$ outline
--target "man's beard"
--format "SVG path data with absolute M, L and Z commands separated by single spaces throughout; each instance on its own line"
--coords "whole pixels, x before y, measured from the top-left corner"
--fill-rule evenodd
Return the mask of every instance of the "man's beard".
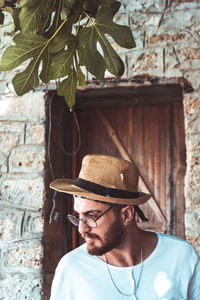
M 95 234 L 89 233 L 85 233 L 83 236 L 84 239 L 88 237 L 95 238 L 89 243 L 87 243 L 87 250 L 89 254 L 94 255 L 100 256 L 103 255 L 108 252 L 117 247 L 121 242 L 124 231 L 124 227 L 123 226 L 119 221 L 120 220 L 116 220 L 110 227 L 106 233 L 104 234 L 103 238 Z M 101 242 L 101 246 L 96 246 L 94 242 L 98 240 Z

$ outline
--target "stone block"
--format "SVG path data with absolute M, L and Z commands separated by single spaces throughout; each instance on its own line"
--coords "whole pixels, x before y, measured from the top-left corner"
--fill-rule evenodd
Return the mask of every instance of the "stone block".
M 181 77 L 183 76 L 182 72 L 180 68 L 180 63 L 177 56 L 174 48 L 169 47 L 165 49 L 165 54 L 164 63 L 163 61 L 165 72 L 165 76 L 170 78 L 171 77 Z
M 200 89 L 200 83 L 198 75 L 199 77 L 199 70 L 185 70 L 184 73 L 184 77 L 191 83 L 192 87 L 196 90 Z M 198 63 L 199 65 L 199 62 Z
M 42 122 L 42 124 L 36 123 L 37 124 L 28 123 L 26 127 L 26 144 L 44 144 L 45 142 L 45 126 Z
M 200 60 L 200 47 L 195 48 L 189 47 L 185 47 L 181 49 L 180 52 L 180 57 L 182 54 L 182 60 L 189 60 L 187 59 L 194 60 Z
M 142 11 L 135 11 L 134 13 L 130 12 L 129 23 L 132 30 L 138 30 L 136 29 L 143 30 L 147 30 L 147 29 L 151 30 L 155 28 L 158 28 L 159 23 L 162 16 L 162 12 L 156 13 L 149 13 L 151 12 L 146 13 Z
M 161 26 L 162 26 L 162 29 L 166 31 L 171 28 L 177 27 L 180 29 L 193 27 L 195 23 L 196 24 L 199 24 L 200 11 L 199 7 L 198 9 L 182 10 L 170 11 L 166 11 L 163 18 Z M 184 23 L 183 21 L 184 19 Z
M 200 134 L 200 115 L 198 115 L 192 122 L 191 127 L 189 124 L 190 128 L 190 133 L 191 135 L 196 134 Z
M 3 172 L 7 172 L 8 170 L 7 160 L 8 158 L 6 154 L 0 151 L 0 171 Z
M 171 2 L 170 9 L 171 9 L 175 10 L 173 9 L 180 10 L 189 9 L 193 8 L 191 9 L 197 8 L 198 10 L 199 6 L 199 1 L 197 0 L 174 0 Z
M 135 51 L 133 50 L 129 55 L 129 62 L 130 74 L 132 71 L 132 76 L 144 74 L 156 75 L 157 76 L 162 75 L 163 77 L 163 53 L 162 49 L 157 49 L 159 50 L 151 51 Z
M 150 1 L 145 0 L 135 1 L 128 0 L 126 1 L 122 1 L 122 9 L 125 11 L 129 11 L 133 12 L 137 10 L 139 10 L 147 12 L 152 11 L 154 12 L 159 11 L 164 9 L 166 4 L 165 1 L 166 0 L 148 0 Z
M 40 270 L 42 265 L 43 252 L 43 248 L 41 244 L 42 243 L 38 240 L 34 241 L 25 241 L 17 243 L 11 245 L 6 248 L 3 257 L 3 268 L 10 272 L 14 270 L 17 272 L 19 272 L 23 270 Z
M 192 244 L 197 251 L 198 251 L 200 257 L 200 236 L 198 237 L 196 237 L 188 235 L 186 236 L 186 240 Z
M 196 208 L 192 210 L 187 210 L 185 214 L 185 219 L 186 231 L 186 235 L 188 236 L 199 237 L 200 227 L 200 208 Z
M 185 189 L 186 207 L 189 208 L 194 208 L 199 205 L 200 205 L 200 182 L 199 178 L 200 170 L 199 160 L 199 156 L 197 156 L 193 158 L 193 162 L 192 162 L 188 160 L 188 166 L 189 170 L 187 170 L 185 178 Z
M 4 245 L 8 243 L 9 242 L 16 241 L 20 239 L 25 239 L 42 238 L 43 232 L 44 221 L 42 216 L 42 212 L 38 213 L 39 212 L 34 212 L 18 210 L 13 208 L 0 208 L 0 244 Z
M 21 97 L 18 97 L 13 94 L 7 95 L 2 95 L 0 101 L 0 120 L 12 120 L 17 121 L 15 120 L 24 121 L 31 121 L 35 122 L 36 121 L 40 121 L 45 119 L 45 105 L 44 92 L 40 92 L 38 91 L 36 92 L 30 92 Z
M 185 114 L 185 127 L 187 136 L 196 135 L 200 133 L 200 126 L 199 122 L 200 114 L 199 116 L 200 111 L 197 110 L 192 113 L 190 114 Z
M 16 122 L 10 121 L 12 122 L 7 122 L 3 121 L 5 122 L 0 122 L 0 134 L 3 133 L 15 133 L 20 134 L 24 133 L 24 131 L 25 123 L 23 122 Z
M 42 238 L 44 226 L 44 220 L 42 216 L 42 212 L 38 213 L 28 212 L 26 212 L 24 217 L 23 222 L 22 237 L 25 238 L 37 237 L 38 236 Z
M 27 146 L 29 145 L 25 146 L 18 147 L 12 150 L 9 159 L 9 172 L 42 172 L 44 171 L 45 153 L 45 148 L 42 146 Z
M 159 34 L 157 33 L 152 35 L 148 37 L 147 38 L 148 43 L 156 43 L 160 42 L 160 43 L 164 42 L 165 44 L 170 43 L 170 44 L 175 41 L 184 40 L 186 37 L 186 33 L 182 33 L 178 32 L 171 33 L 167 32 L 169 33 L 163 33 Z
M 37 210 L 43 208 L 44 202 L 44 192 L 45 194 L 44 178 L 41 176 L 37 176 L 36 178 L 27 175 L 26 178 L 23 176 L 14 176 L 8 175 L 10 176 L 2 176 L 0 179 L 0 202 L 7 203 L 11 205 L 21 207 L 19 208 L 24 208 Z
M 1 274 L 0 277 L 0 299 L 3 300 L 41 300 L 42 298 L 42 279 L 40 274 L 22 273 L 24 274 Z
M 0 243 L 8 242 L 17 239 L 19 239 L 21 234 L 21 224 L 23 217 L 23 212 L 12 209 L 7 208 L 5 209 L 0 208 Z
M 200 114 L 200 94 L 199 97 L 196 97 L 192 95 L 187 94 L 185 95 L 184 96 L 184 105 L 185 113 L 189 115 L 196 113 L 196 112 Z
M 24 143 L 24 132 L 20 133 L 22 134 L 10 133 L 1 133 L 0 136 L 0 151 L 4 153 L 8 156 L 13 148 Z

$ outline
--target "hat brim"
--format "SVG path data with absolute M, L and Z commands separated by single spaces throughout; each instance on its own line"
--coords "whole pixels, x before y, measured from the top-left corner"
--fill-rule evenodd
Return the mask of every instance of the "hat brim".
M 139 205 L 143 204 L 149 200 L 151 196 L 151 194 L 147 194 L 142 192 L 139 192 L 139 197 L 135 198 L 114 198 L 106 196 L 95 194 L 80 188 L 74 185 L 73 184 L 74 180 L 72 179 L 57 179 L 50 184 L 50 188 L 51 188 L 57 191 L 78 196 L 87 198 L 92 200 L 92 199 L 106 202 L 111 203 L 129 205 Z

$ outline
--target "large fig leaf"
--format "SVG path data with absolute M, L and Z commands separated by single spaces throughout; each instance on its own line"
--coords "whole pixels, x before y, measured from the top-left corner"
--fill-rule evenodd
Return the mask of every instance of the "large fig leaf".
M 119 56 L 109 42 L 106 35 L 110 36 L 122 47 L 127 48 L 131 48 L 135 47 L 135 44 L 130 28 L 126 26 L 116 24 L 113 20 L 114 16 L 120 7 L 120 3 L 116 1 L 109 7 L 100 6 L 96 16 L 96 20 L 91 27 L 83 28 L 81 29 L 79 37 L 80 44 L 85 47 L 85 63 L 87 68 L 89 72 L 96 76 L 97 79 L 103 79 L 106 68 L 113 74 L 117 76 L 121 76 L 124 71 L 124 65 L 122 61 Z M 103 51 L 104 57 L 101 54 L 97 47 L 98 41 Z
M 94 75 L 99 79 L 103 79 L 106 68 L 106 64 L 104 59 L 103 57 L 97 49 L 98 34 L 94 27 L 90 28 L 85 28 L 81 30 L 79 38 L 81 44 L 85 46 L 85 63 L 86 67 L 90 73 Z
M 38 72 L 39 63 L 40 63 L 37 59 L 33 59 L 28 66 L 24 71 L 18 74 L 14 77 L 12 82 L 16 92 L 18 96 L 22 96 L 23 95 L 32 89 L 37 87 L 39 83 Z
M 4 22 L 4 15 L 0 9 L 0 24 L 1 26 Z
M 43 5 L 41 0 L 35 0 L 35 5 L 31 8 L 30 8 L 26 6 L 22 7 L 22 9 L 19 15 L 20 25 L 21 31 L 24 32 L 33 32 L 37 30 L 38 30 L 41 20 L 43 12 Z
M 113 20 L 114 15 L 118 12 L 119 9 L 121 4 L 119 2 L 115 1 L 110 7 L 103 7 L 102 5 L 98 11 L 96 18 L 96 25 L 98 30 L 99 28 L 101 33 L 110 35 L 115 41 L 118 45 L 124 48 L 130 49 L 135 47 L 136 45 L 130 28 L 127 26 L 116 24 Z
M 0 68 L 3 72 L 4 71 L 10 70 L 15 68 L 25 61 L 33 57 L 35 57 L 40 56 L 42 51 L 46 44 L 47 40 L 47 39 L 42 36 L 37 35 L 33 33 L 20 33 L 15 36 L 13 40 L 16 44 L 16 45 L 8 47 L 3 54 L 1 63 Z
M 114 0 L 101 0 L 101 4 L 105 6 L 111 6 L 113 4 Z
M 77 84 L 77 75 L 74 69 L 72 69 L 70 75 L 67 79 L 64 79 L 61 83 L 57 92 L 59 96 L 64 96 L 67 104 L 70 109 L 72 109 L 72 108 L 75 103 L 75 95 Z
M 40 73 L 40 78 L 44 83 L 48 83 L 50 80 L 50 68 L 52 61 L 53 58 L 51 52 L 50 54 L 48 49 L 49 48 L 47 48 L 42 56 L 42 69 Z
M 65 50 L 54 56 L 51 64 L 50 71 L 50 79 L 55 79 L 65 77 L 65 76 L 70 74 L 71 70 L 72 61 L 73 57 L 73 53 L 69 50 Z

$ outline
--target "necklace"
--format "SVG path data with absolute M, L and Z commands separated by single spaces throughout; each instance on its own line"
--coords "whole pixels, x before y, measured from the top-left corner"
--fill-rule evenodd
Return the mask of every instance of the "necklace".
M 109 273 L 109 275 L 114 286 L 117 290 L 118 292 L 124 296 L 129 296 L 129 297 L 134 295 L 136 296 L 140 281 L 143 269 L 143 248 L 141 244 L 140 261 L 141 265 L 139 277 L 136 287 L 136 288 L 134 287 L 132 292 L 129 294 L 127 294 L 121 291 L 117 286 L 112 276 L 111 271 L 109 267 L 109 265 L 107 261 L 106 254 L 104 254 L 104 260 L 106 264 L 108 273 Z M 133 267 L 132 269 L 132 276 L 133 282 L 135 282 L 133 270 Z

